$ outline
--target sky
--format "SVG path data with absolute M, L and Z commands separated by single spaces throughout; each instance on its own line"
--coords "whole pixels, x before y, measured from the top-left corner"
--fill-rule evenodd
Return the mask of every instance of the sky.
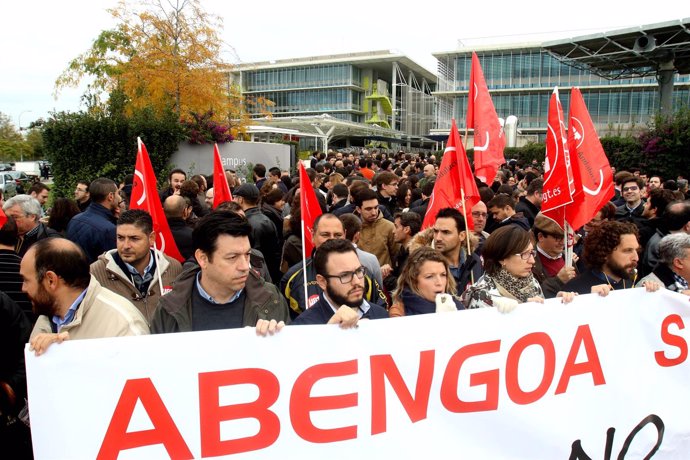
M 540 0 L 473 2 L 468 1 L 406 2 L 351 0 L 339 2 L 319 2 L 303 0 L 262 0 L 258 2 L 233 2 L 218 0 L 201 0 L 202 8 L 223 19 L 224 27 L 220 34 L 226 45 L 223 57 L 230 63 L 243 63 L 299 57 L 379 50 L 393 50 L 404 54 L 435 73 L 436 61 L 432 53 L 455 50 L 464 47 L 566 38 L 690 17 L 690 2 L 683 0 L 638 3 L 607 0 L 582 0 L 563 2 Z M 85 87 L 62 90 L 56 99 L 54 95 L 54 82 L 71 60 L 87 50 L 101 31 L 113 28 L 117 25 L 106 10 L 115 6 L 116 0 L 10 1 L 4 2 L 0 19 L 0 41 L 2 48 L 0 63 L 0 112 L 10 117 L 15 126 L 25 127 L 38 118 L 47 118 L 52 111 L 77 111 L 85 108 L 79 104 Z

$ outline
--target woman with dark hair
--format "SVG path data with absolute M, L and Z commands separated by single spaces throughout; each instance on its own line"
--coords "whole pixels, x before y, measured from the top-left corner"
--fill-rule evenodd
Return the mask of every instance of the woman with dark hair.
M 274 223 L 276 230 L 278 241 L 278 247 L 282 248 L 284 242 L 283 229 L 283 221 L 282 212 L 285 205 L 284 194 L 280 188 L 276 184 L 266 181 L 266 182 L 260 191 L 261 195 L 261 211 L 266 216 Z
M 462 295 L 462 300 L 466 308 L 495 307 L 503 313 L 511 312 L 518 304 L 528 302 L 538 302 L 543 303 L 544 297 L 540 286 L 532 271 L 535 261 L 536 253 L 529 232 L 515 225 L 508 225 L 495 230 L 485 241 L 482 253 L 484 264 L 484 275 Z M 557 296 L 562 297 L 565 303 L 570 302 L 576 294 L 559 292 Z
M 72 200 L 65 198 L 57 198 L 53 204 L 48 221 L 47 226 L 58 232 L 61 236 L 65 237 L 67 226 L 71 219 L 76 215 L 80 213 L 80 210 L 77 204 Z
M 291 203 L 292 209 L 291 214 L 285 218 L 285 225 L 283 229 L 284 233 L 285 241 L 282 248 L 282 253 L 280 269 L 282 273 L 287 272 L 291 266 L 302 260 L 302 239 L 301 216 L 300 199 L 299 188 L 295 194 Z
M 433 313 L 441 311 L 461 310 L 465 308 L 458 298 L 452 295 L 455 290 L 455 280 L 450 271 L 447 259 L 438 251 L 429 247 L 420 247 L 410 254 L 398 280 L 397 288 L 393 295 L 393 304 L 388 312 L 390 317 Z
M 397 203 L 398 208 L 404 210 L 409 209 L 411 201 L 412 195 L 412 191 L 407 181 L 400 181 L 396 195 Z

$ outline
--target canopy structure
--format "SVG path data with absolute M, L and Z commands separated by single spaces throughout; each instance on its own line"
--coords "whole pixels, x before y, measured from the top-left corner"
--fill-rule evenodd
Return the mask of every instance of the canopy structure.
M 642 77 L 656 74 L 660 89 L 660 108 L 663 113 L 669 113 L 672 109 L 672 98 L 674 74 L 690 74 L 690 18 L 683 19 L 561 40 L 546 42 L 542 45 L 546 51 L 560 61 L 573 67 L 591 72 L 603 78 L 612 80 Z

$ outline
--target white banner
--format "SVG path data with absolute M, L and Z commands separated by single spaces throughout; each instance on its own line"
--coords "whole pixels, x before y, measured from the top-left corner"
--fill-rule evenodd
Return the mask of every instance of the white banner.
M 690 298 L 666 291 L 650 293 L 637 289 L 611 293 L 608 297 L 581 296 L 568 306 L 555 301 L 522 305 L 508 315 L 489 309 L 363 322 L 358 329 L 340 330 L 334 326 L 288 326 L 275 337 L 256 337 L 252 329 L 76 341 L 51 346 L 46 354 L 37 358 L 27 351 L 31 425 L 36 459 L 96 459 L 209 458 L 242 454 L 244 458 L 350 459 L 355 458 L 466 459 L 642 459 L 677 459 L 690 457 L 690 370 L 688 353 Z

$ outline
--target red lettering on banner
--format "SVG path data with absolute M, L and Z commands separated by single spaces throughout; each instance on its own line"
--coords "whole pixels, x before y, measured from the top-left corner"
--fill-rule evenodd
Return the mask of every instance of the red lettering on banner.
M 298 436 L 307 441 L 315 443 L 327 443 L 357 438 L 357 426 L 352 426 L 329 429 L 319 429 L 312 424 L 310 413 L 314 411 L 339 409 L 358 406 L 358 393 L 332 396 L 311 396 L 311 391 L 316 382 L 325 378 L 338 377 L 356 374 L 358 370 L 358 364 L 357 360 L 342 362 L 321 364 L 313 366 L 305 370 L 297 379 L 293 387 L 290 399 L 290 416 L 293 428 Z
M 150 378 L 128 380 L 126 382 L 110 423 L 103 440 L 97 459 L 101 460 L 110 459 L 117 459 L 121 451 L 151 445 L 163 444 L 171 459 L 192 459 L 193 455 L 189 449 Z M 135 432 L 127 432 L 137 401 L 140 401 L 147 413 L 154 429 Z
M 548 334 L 541 332 L 535 332 L 522 337 L 513 345 L 509 351 L 506 364 L 506 386 L 507 392 L 510 398 L 514 403 L 523 405 L 535 402 L 543 397 L 548 390 L 553 380 L 555 369 L 555 351 L 553 343 Z M 536 389 L 530 392 L 523 391 L 520 386 L 518 377 L 519 361 L 523 351 L 528 347 L 534 345 L 541 346 L 544 353 L 544 364 L 542 380 Z
M 555 394 L 560 394 L 566 392 L 571 377 L 588 373 L 592 375 L 594 386 L 602 385 L 606 383 L 596 347 L 589 325 L 580 325 L 577 330 L 560 379 L 556 389 Z M 587 361 L 580 363 L 575 362 L 580 349 L 583 345 L 587 356 Z
M 688 345 L 685 339 L 680 336 L 672 334 L 669 330 L 670 326 L 673 325 L 677 326 L 679 330 L 683 330 L 685 327 L 683 320 L 678 314 L 673 314 L 666 317 L 662 322 L 661 337 L 662 341 L 666 344 L 675 347 L 679 349 L 679 356 L 675 358 L 668 358 L 664 351 L 656 351 L 654 354 L 657 364 L 663 367 L 670 367 L 678 365 L 686 361 L 688 354 Z
M 428 407 L 431 385 L 433 377 L 435 354 L 434 350 L 420 351 L 420 361 L 414 398 L 412 396 L 399 371 L 391 355 L 376 355 L 370 357 L 371 378 L 372 418 L 371 434 L 373 435 L 385 432 L 387 427 L 386 410 L 386 401 L 385 380 L 387 379 L 412 422 L 416 422 L 426 418 Z
M 441 401 L 444 407 L 451 412 L 457 413 L 487 411 L 496 410 L 498 406 L 499 390 L 499 370 L 497 369 L 476 373 L 470 376 L 470 386 L 486 385 L 486 399 L 479 401 L 463 401 L 458 396 L 458 383 L 460 370 L 465 361 L 472 357 L 499 352 L 501 343 L 499 340 L 466 345 L 453 354 L 449 361 L 444 374 L 441 387 Z
M 280 432 L 280 421 L 277 415 L 269 409 L 277 400 L 280 392 L 280 386 L 277 377 L 268 370 L 252 368 L 254 369 L 238 369 L 203 373 L 199 373 L 199 394 L 201 451 L 202 457 L 210 457 L 223 456 L 263 449 L 270 446 L 278 439 Z M 259 395 L 256 401 L 246 403 L 223 406 L 219 405 L 219 387 L 247 384 L 255 385 L 259 390 Z M 220 425 L 222 421 L 236 420 L 249 418 L 256 419 L 259 423 L 259 431 L 256 435 L 237 439 L 221 440 L 220 435 Z

